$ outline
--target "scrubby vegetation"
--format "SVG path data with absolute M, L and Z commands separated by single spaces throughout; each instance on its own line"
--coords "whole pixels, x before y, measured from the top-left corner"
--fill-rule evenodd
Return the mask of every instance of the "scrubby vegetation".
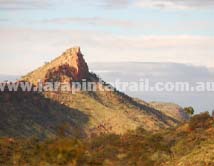
M 214 165 L 214 150 L 213 152 L 214 144 L 214 119 L 207 113 L 203 113 L 198 115 L 193 116 L 188 123 L 183 124 L 176 128 L 167 130 L 157 133 L 151 133 L 139 127 L 136 131 L 131 131 L 123 135 L 107 134 L 93 137 L 89 139 L 78 139 L 66 137 L 63 133 L 56 138 L 42 140 L 34 138 L 4 138 L 0 139 L 0 163 L 5 166 L 29 166 L 100 166 L 104 165 L 107 166 L 170 166 L 177 165 L 181 166 L 194 165 L 199 166 Z
M 190 129 L 194 130 L 197 129 L 206 129 L 210 127 L 210 126 L 213 122 L 213 118 L 211 116 L 210 118 L 209 112 L 206 112 L 196 115 L 190 119 L 190 124 L 189 122 Z
M 193 107 L 185 107 L 184 109 L 186 113 L 190 114 L 188 115 L 193 115 L 194 113 L 195 112 Z

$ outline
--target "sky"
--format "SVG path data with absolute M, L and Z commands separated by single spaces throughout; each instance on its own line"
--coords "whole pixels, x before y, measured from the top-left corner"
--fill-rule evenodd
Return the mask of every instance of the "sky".
M 202 66 L 209 68 L 214 68 L 214 23 L 213 19 L 214 13 L 214 0 L 113 0 L 14 0 L 0 0 L 0 74 L 23 75 L 58 56 L 68 48 L 79 45 L 88 63 L 97 62 L 172 62 Z
M 204 67 L 178 63 L 170 63 L 138 62 L 129 62 L 117 63 L 119 62 L 111 63 L 100 63 L 90 63 L 91 70 L 96 73 L 102 78 L 113 85 L 118 81 L 123 82 L 139 82 L 139 80 L 145 79 L 149 80 L 151 86 L 158 82 L 174 82 L 172 83 L 181 82 L 188 82 L 191 86 L 198 82 L 214 82 L 214 70 L 209 70 L 208 68 Z M 119 88 L 123 87 L 117 87 L 117 89 L 121 90 L 130 96 L 141 99 L 148 102 L 154 101 L 159 102 L 174 103 L 178 104 L 183 107 L 192 106 L 196 113 L 207 111 L 211 113 L 214 109 L 213 98 L 213 91 L 195 92 L 185 91 L 187 92 L 179 91 L 145 91 L 140 90 L 132 91 L 128 88 L 124 90 Z

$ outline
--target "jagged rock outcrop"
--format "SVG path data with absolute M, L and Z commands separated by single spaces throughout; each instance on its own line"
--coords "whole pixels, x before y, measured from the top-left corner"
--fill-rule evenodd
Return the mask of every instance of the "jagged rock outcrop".
M 76 47 L 68 49 L 63 53 L 63 54 L 49 63 L 47 63 L 43 66 L 33 72 L 30 73 L 24 77 L 23 78 L 23 79 L 33 83 L 37 84 L 39 80 L 42 81 L 59 81 L 63 82 L 74 81 L 79 81 L 87 78 L 89 73 L 88 66 L 83 57 L 83 55 L 81 52 L 80 47 Z
M 68 66 L 69 67 L 73 69 L 72 71 L 73 73 L 72 79 L 77 81 L 78 80 L 84 79 L 87 78 L 89 72 L 88 70 L 88 66 L 83 57 L 83 54 L 81 52 L 80 47 L 69 48 L 66 52 L 64 52 L 62 56 L 56 59 L 55 64 L 53 62 L 53 65 L 60 66 L 67 64 Z

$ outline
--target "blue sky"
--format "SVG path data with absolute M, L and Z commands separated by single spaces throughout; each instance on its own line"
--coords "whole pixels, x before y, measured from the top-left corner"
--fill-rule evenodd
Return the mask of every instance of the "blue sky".
M 66 49 L 73 46 L 80 45 L 87 61 L 92 62 L 115 62 L 126 61 L 149 62 L 172 62 L 185 63 L 209 67 L 214 67 L 214 24 L 213 20 L 214 14 L 214 1 L 210 0 L 198 1 L 200 0 L 98 0 L 60 0 L 0 0 L 0 55 L 1 59 L 0 64 L 0 73 L 15 74 L 24 74 L 43 64 L 45 61 L 49 61 L 59 55 Z

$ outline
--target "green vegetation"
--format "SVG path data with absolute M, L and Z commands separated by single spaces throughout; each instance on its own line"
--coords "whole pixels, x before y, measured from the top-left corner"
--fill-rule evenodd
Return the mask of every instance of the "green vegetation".
M 20 166 L 24 165 L 37 166 L 104 166 L 168 166 L 178 165 L 180 166 L 194 165 L 199 166 L 214 165 L 214 150 L 213 152 L 214 144 L 214 120 L 207 112 L 193 116 L 188 123 L 183 124 L 176 128 L 156 133 L 152 133 L 140 128 L 122 135 L 110 134 L 105 134 L 87 139 L 77 139 L 68 137 L 64 134 L 65 130 L 61 129 L 60 134 L 57 138 L 51 138 L 43 140 L 34 138 L 18 138 L 14 139 L 10 138 L 4 138 L 0 139 L 0 163 L 6 166 Z
M 184 109 L 186 113 L 190 114 L 188 115 L 193 115 L 194 113 L 195 112 L 193 107 L 185 107 Z
M 209 112 L 206 112 L 196 115 L 190 119 L 190 124 L 189 122 L 190 129 L 194 130 L 195 129 L 206 129 L 210 127 L 210 126 L 213 122 L 213 118 L 211 118 Z

